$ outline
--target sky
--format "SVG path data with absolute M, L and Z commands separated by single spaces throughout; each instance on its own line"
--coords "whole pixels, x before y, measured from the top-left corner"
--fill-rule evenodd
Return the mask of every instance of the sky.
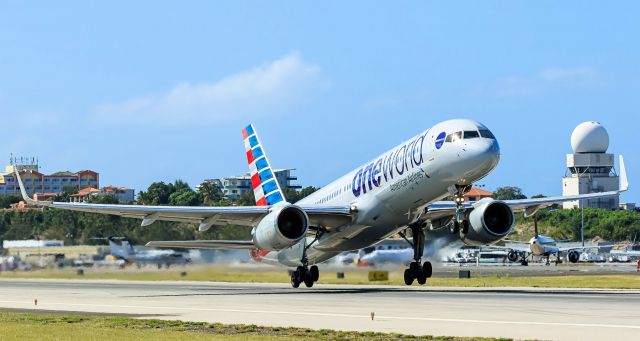
M 453 118 L 472 118 L 488 126 L 499 139 L 502 155 L 499 167 L 481 183 L 488 189 L 511 185 L 521 187 L 526 195 L 560 195 L 572 129 L 582 121 L 599 120 L 610 133 L 610 152 L 624 155 L 631 187 L 622 202 L 640 202 L 640 192 L 634 190 L 640 169 L 637 134 L 640 117 L 640 40 L 639 1 L 621 1 L 606 5 L 597 1 L 268 1 L 70 1 L 50 2 L 0 0 L 0 162 L 8 163 L 10 155 L 38 157 L 42 172 L 91 169 L 99 172 L 101 185 L 120 185 L 145 190 L 152 182 L 182 179 L 195 186 L 203 180 L 247 172 L 241 130 L 247 123 L 254 123 L 274 168 L 295 168 L 301 185 L 321 186 L 436 123 Z

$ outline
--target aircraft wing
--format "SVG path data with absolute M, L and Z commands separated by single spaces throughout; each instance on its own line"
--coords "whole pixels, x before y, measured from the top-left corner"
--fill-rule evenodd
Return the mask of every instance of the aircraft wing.
M 490 249 L 491 250 L 511 250 L 521 252 L 531 252 L 531 250 L 529 244 L 525 244 L 521 245 L 515 245 L 510 247 L 504 246 L 492 246 L 494 245 L 488 246 L 484 246 L 483 245 L 482 250 Z
M 559 252 L 566 252 L 576 250 L 583 250 L 594 249 L 607 248 L 611 248 L 619 245 L 600 245 L 596 246 L 588 246 L 568 247 L 558 247 Z
M 254 226 L 265 216 L 270 212 L 270 206 L 234 206 L 214 207 L 192 206 L 157 206 L 135 205 L 76 203 L 41 201 L 36 201 L 28 197 L 18 171 L 14 170 L 18 181 L 23 199 L 29 204 L 46 207 L 84 212 L 116 215 L 124 217 L 142 219 L 141 226 L 147 226 L 156 221 L 166 221 L 183 222 L 199 224 L 198 230 L 203 231 L 212 226 L 237 225 Z M 320 226 L 329 230 L 351 222 L 354 212 L 350 206 L 323 206 L 315 205 L 311 206 L 299 205 L 308 215 L 310 226 Z
M 253 249 L 255 247 L 252 241 L 232 240 L 188 240 L 186 241 L 152 241 L 147 243 L 145 246 L 157 248 L 188 248 L 201 249 Z
M 619 156 L 620 170 L 620 179 L 619 190 L 615 191 L 602 192 L 576 195 L 526 199 L 510 200 L 502 200 L 513 209 L 512 210 L 518 212 L 524 211 L 526 216 L 531 216 L 541 209 L 552 205 L 568 201 L 584 200 L 611 197 L 615 197 L 628 190 L 629 185 L 624 164 L 623 156 Z M 426 214 L 422 216 L 429 220 L 439 219 L 449 217 L 455 214 L 456 204 L 452 201 L 438 201 L 428 205 Z M 466 201 L 463 205 L 463 209 L 469 209 L 473 206 Z

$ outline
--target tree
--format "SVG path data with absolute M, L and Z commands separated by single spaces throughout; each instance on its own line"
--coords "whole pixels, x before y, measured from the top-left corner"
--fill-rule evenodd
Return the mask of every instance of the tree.
M 54 197 L 50 200 L 54 201 L 65 202 L 69 202 L 70 200 L 70 196 L 78 193 L 78 188 L 73 186 L 64 186 L 61 193 L 59 193 Z
M 285 186 L 282 190 L 284 196 L 286 201 L 293 203 L 297 202 L 300 199 L 299 192 L 294 189 L 286 187 Z
M 302 199 L 313 193 L 319 189 L 313 186 L 309 186 L 304 188 L 299 192 L 299 199 Z
M 204 181 L 197 189 L 198 194 L 200 195 L 205 205 L 213 206 L 218 204 L 223 197 L 223 193 L 217 185 L 216 183 L 209 181 Z
M 291 203 L 294 203 L 300 200 L 318 190 L 316 188 L 312 186 L 308 186 L 299 191 L 289 188 L 283 188 L 283 193 L 287 201 Z
M 119 204 L 119 200 L 117 196 L 115 194 L 109 193 L 105 194 L 103 193 L 99 193 L 95 195 L 89 195 L 86 201 L 89 203 L 104 204 Z
M 170 187 L 172 192 L 175 192 L 183 190 L 191 190 L 191 189 L 188 183 L 187 183 L 182 180 L 178 179 L 179 180 L 175 180 L 173 184 L 169 184 Z
M 519 187 L 509 186 L 504 187 L 500 187 L 496 189 L 493 195 L 493 199 L 504 200 L 509 200 L 526 199 L 527 197 L 523 194 L 521 189 Z
M 200 195 L 191 189 L 189 188 L 187 189 L 182 189 L 178 191 L 173 192 L 169 197 L 169 205 L 176 206 L 199 206 L 202 202 Z
M 256 203 L 254 193 L 251 189 L 245 193 L 241 195 L 235 200 L 235 204 L 239 206 L 252 206 L 256 205 Z
M 1 195 L 0 198 L 0 209 L 9 208 L 11 204 L 13 204 L 18 203 L 21 199 L 21 198 L 15 195 Z
M 174 187 L 172 183 L 168 185 L 161 181 L 152 183 L 148 188 L 146 192 L 141 190 L 138 195 L 138 203 L 145 205 L 164 205 L 168 204 L 169 197 L 174 191 Z

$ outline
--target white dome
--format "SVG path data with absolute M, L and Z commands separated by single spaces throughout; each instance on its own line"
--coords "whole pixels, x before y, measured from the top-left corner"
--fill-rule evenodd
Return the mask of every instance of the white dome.
M 607 151 L 609 144 L 609 136 L 606 130 L 599 122 L 591 121 L 580 123 L 573 131 L 571 138 L 571 144 L 575 153 L 604 153 Z

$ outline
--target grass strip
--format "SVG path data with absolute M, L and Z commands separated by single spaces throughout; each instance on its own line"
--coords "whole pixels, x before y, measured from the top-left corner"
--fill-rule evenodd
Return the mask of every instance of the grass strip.
M 465 341 L 478 340 L 482 341 L 509 340 L 492 338 L 470 337 L 419 336 L 368 332 L 355 332 L 328 330 L 316 330 L 304 328 L 284 328 L 249 325 L 169 321 L 153 319 L 137 319 L 126 317 L 118 317 L 87 315 L 68 315 L 60 313 L 28 313 L 0 312 L 0 334 L 3 340 L 117 340 L 121 341 L 150 339 L 159 340 L 225 340 L 372 340 L 376 341 L 397 340 L 424 340 Z
M 241 271 L 236 269 L 217 267 L 196 267 L 198 268 L 150 270 L 127 269 L 123 270 L 85 269 L 83 275 L 78 275 L 75 270 L 67 270 L 49 269 L 26 272 L 0 272 L 0 278 L 30 278 L 53 279 L 103 279 L 156 281 L 171 280 L 208 281 L 250 283 L 289 283 L 290 279 L 286 271 L 282 269 Z M 601 275 L 592 275 L 580 274 L 544 276 L 512 276 L 508 274 L 477 276 L 472 273 L 472 278 L 468 279 L 434 277 L 428 280 L 427 286 L 462 287 L 512 287 L 575 288 L 616 289 L 640 289 L 640 273 Z M 369 282 L 367 271 L 345 271 L 343 280 L 336 278 L 335 273 L 326 271 L 321 274 L 319 284 L 350 284 L 405 285 L 400 271 L 389 271 L 389 281 Z M 180 273 L 184 271 L 186 275 Z

